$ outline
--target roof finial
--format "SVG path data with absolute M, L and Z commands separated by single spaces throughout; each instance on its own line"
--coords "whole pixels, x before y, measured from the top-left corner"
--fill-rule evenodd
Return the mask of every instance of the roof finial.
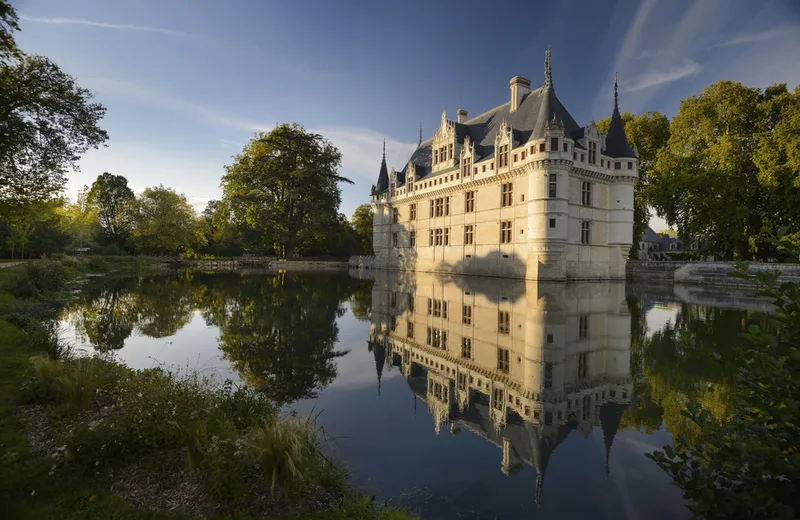
M 420 122 L 419 137 L 419 143 L 421 146 L 423 130 L 422 126 L 422 122 Z
M 384 137 L 383 144 L 383 159 L 385 160 L 386 141 L 386 140 Z
M 546 51 L 545 66 L 545 87 L 547 88 L 552 87 L 552 82 L 551 59 L 551 47 L 549 44 Z
M 615 72 L 614 93 L 614 108 L 617 112 L 618 110 L 618 77 L 616 72 Z

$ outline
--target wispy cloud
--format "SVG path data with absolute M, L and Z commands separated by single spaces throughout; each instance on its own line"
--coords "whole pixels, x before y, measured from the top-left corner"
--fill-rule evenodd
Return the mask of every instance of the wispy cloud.
M 665 70 L 661 71 L 653 71 L 647 72 L 622 85 L 621 92 L 631 92 L 649 88 L 669 83 L 698 74 L 702 68 L 700 64 L 691 60 L 687 60 L 683 65 Z
M 195 39 L 211 39 L 207 37 L 170 29 L 136 25 L 107 23 L 83 19 L 55 17 L 54 18 L 42 17 L 33 17 L 20 14 L 19 18 L 24 21 L 38 23 L 66 25 L 80 25 L 103 28 L 121 30 L 156 33 L 179 37 Z
M 744 34 L 728 40 L 710 46 L 709 48 L 716 48 L 737 45 L 762 42 L 780 38 L 794 34 L 800 34 L 800 26 L 790 26 L 786 27 L 780 27 L 757 33 Z
M 244 143 L 243 142 L 226 139 L 220 139 L 220 145 L 223 149 L 232 150 L 241 150 Z

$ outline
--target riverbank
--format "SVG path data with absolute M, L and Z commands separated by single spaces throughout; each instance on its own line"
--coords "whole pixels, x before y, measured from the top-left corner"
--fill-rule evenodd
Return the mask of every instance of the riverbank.
M 311 421 L 279 416 L 276 406 L 253 391 L 203 379 L 197 375 L 163 370 L 133 371 L 109 359 L 78 357 L 59 341 L 53 329 L 46 326 L 87 273 L 134 273 L 152 270 L 152 263 L 138 259 L 123 261 L 65 259 L 61 261 L 41 261 L 0 271 L 0 506 L 11 518 L 257 518 L 261 517 L 304 518 L 410 518 L 403 513 L 374 506 L 356 495 L 345 485 L 344 474 L 324 457 L 325 438 Z

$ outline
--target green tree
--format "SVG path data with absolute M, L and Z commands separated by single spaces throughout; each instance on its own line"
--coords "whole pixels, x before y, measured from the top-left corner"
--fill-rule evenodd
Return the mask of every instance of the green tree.
M 0 64 L 5 63 L 7 59 L 18 56 L 19 52 L 15 42 L 13 32 L 19 30 L 17 13 L 13 7 L 9 4 L 7 0 L 0 0 Z
M 96 211 L 100 226 L 105 236 L 120 248 L 124 247 L 133 227 L 133 209 L 135 198 L 133 191 L 129 188 L 126 177 L 104 173 L 96 178 L 89 192 L 87 201 Z
M 198 224 L 193 207 L 189 204 L 184 195 L 179 194 L 170 188 L 159 186 L 145 189 L 135 202 L 135 224 L 132 236 L 134 248 L 140 253 L 155 254 L 173 254 L 191 251 L 205 244 L 205 238 Z
M 85 185 L 79 192 L 75 202 L 67 204 L 65 212 L 69 228 L 69 234 L 71 241 L 68 247 L 72 250 L 86 248 L 91 248 L 96 246 L 96 239 L 100 233 L 100 229 L 99 220 L 96 209 L 88 202 L 88 196 L 89 188 Z
M 44 57 L 32 55 L 22 57 L 15 62 L 0 65 L 0 135 L 0 202 L 40 200 L 45 199 L 62 190 L 66 180 L 65 174 L 68 168 L 76 169 L 79 156 L 90 148 L 97 148 L 107 140 L 107 133 L 97 126 L 106 109 L 100 104 L 91 102 L 92 94 L 86 89 L 79 87 L 75 79 L 65 73 L 54 63 Z
M 359 254 L 364 255 L 373 255 L 373 214 L 370 205 L 366 204 L 362 204 L 357 207 L 352 216 L 351 221 L 358 247 Z
M 678 115 L 672 120 L 670 140 L 659 154 L 650 178 L 649 200 L 670 225 L 676 225 L 682 235 L 708 239 L 710 251 L 731 259 L 735 254 L 742 258 L 750 258 L 755 251 L 749 239 L 761 232 L 765 205 L 764 192 L 758 181 L 758 170 L 753 160 L 753 154 L 757 147 L 759 133 L 764 127 L 758 106 L 765 98 L 760 90 L 729 81 L 721 81 L 706 88 L 702 94 L 682 101 Z
M 735 358 L 737 365 L 733 412 L 729 418 L 720 416 L 716 410 L 693 400 L 682 411 L 683 418 L 699 432 L 698 436 L 679 435 L 674 445 L 648 455 L 668 473 L 692 503 L 689 507 L 695 518 L 795 519 L 800 508 L 798 485 L 800 481 L 800 408 L 795 398 L 800 390 L 800 370 L 798 350 L 800 346 L 800 286 L 796 283 L 778 283 L 776 273 L 748 274 L 742 265 L 735 276 L 756 280 L 762 289 L 761 295 L 770 297 L 776 306 L 772 332 L 752 325 L 742 337 L 743 343 L 736 347 Z M 800 249 L 791 247 L 787 240 L 791 254 L 797 258 Z
M 268 248 L 274 247 L 285 257 L 293 257 L 301 235 L 311 226 L 335 225 L 341 200 L 340 182 L 353 183 L 337 173 L 342 159 L 340 152 L 321 135 L 308 132 L 299 125 L 281 124 L 269 133 L 258 133 L 233 160 L 222 179 L 223 199 L 237 221 L 260 233 L 262 245 Z
M 659 112 L 648 111 L 641 115 L 634 115 L 628 112 L 622 113 L 622 119 L 628 141 L 636 148 L 639 158 L 639 178 L 635 187 L 634 212 L 634 237 L 639 237 L 645 230 L 651 217 L 648 185 L 650 174 L 656 161 L 658 152 L 667 144 L 670 136 L 670 122 L 668 118 Z M 598 127 L 603 133 L 607 132 L 610 122 L 610 118 L 598 122 Z M 638 247 L 638 241 L 634 240 L 634 248 Z

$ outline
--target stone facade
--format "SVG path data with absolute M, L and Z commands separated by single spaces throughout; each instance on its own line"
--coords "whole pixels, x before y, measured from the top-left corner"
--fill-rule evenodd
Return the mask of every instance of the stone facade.
M 614 110 L 608 134 L 601 134 L 593 124 L 579 127 L 554 94 L 548 49 L 544 86 L 531 92 L 529 80 L 518 77 L 511 79 L 511 101 L 468 121 L 464 110 L 460 110 L 457 121 L 448 120 L 443 111 L 440 125 L 432 139 L 422 141 L 403 170 L 389 173 L 384 159 L 371 198 L 374 220 L 373 246 L 378 269 L 457 273 L 543 280 L 624 279 L 627 256 L 632 243 L 634 186 L 638 177 L 638 158 L 626 141 L 615 92 Z
M 442 429 L 467 429 L 484 437 L 502 449 L 499 466 L 504 473 L 517 473 L 525 463 L 537 469 L 537 496 L 540 491 L 550 454 L 573 428 L 588 434 L 594 426 L 602 426 L 607 458 L 623 412 L 633 398 L 633 384 L 630 375 L 631 318 L 626 304 L 624 282 L 611 282 L 587 284 L 547 283 L 467 277 L 450 278 L 432 274 L 374 271 L 369 349 L 375 354 L 379 381 L 384 364 L 399 367 L 414 392 L 427 403 L 437 433 Z

